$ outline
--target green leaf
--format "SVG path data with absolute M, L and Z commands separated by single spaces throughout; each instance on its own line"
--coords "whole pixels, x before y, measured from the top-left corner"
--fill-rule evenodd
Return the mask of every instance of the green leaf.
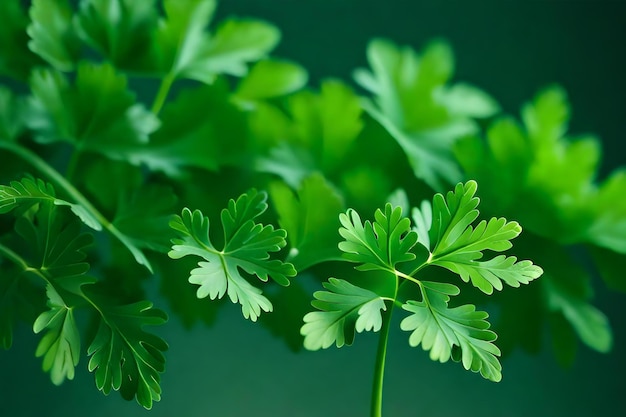
M 415 260 L 416 256 L 411 251 L 417 242 L 417 234 L 410 228 L 410 220 L 402 215 L 402 211 L 400 207 L 393 208 L 388 202 L 383 213 L 379 208 L 375 213 L 375 222 L 368 221 L 362 222 L 360 217 L 356 211 L 349 209 L 346 213 L 342 213 L 339 218 L 342 226 L 338 231 L 345 240 L 339 243 L 339 248 L 344 252 L 343 258 L 351 262 L 362 263 L 355 268 L 362 271 L 377 269 L 392 271 L 396 270 L 396 264 Z
M 252 189 L 235 200 L 230 200 L 227 208 L 222 210 L 221 217 L 224 234 L 224 247 L 220 250 L 216 249 L 209 238 L 209 219 L 198 210 L 192 211 L 187 208 L 178 216 L 171 221 L 170 226 L 177 232 L 178 237 L 172 240 L 172 249 L 168 255 L 175 260 L 190 255 L 199 256 L 205 260 L 198 263 L 199 267 L 191 271 L 189 282 L 200 286 L 197 291 L 198 299 L 208 296 L 212 299 L 221 298 L 227 293 L 233 303 L 237 302 L 241 303 L 243 316 L 255 322 L 262 311 L 268 312 L 272 310 L 272 303 L 262 295 L 262 291 L 249 283 L 239 270 L 256 276 L 263 281 L 267 281 L 269 276 L 280 285 L 289 285 L 288 277 L 295 276 L 296 272 L 292 264 L 283 262 L 277 259 L 270 259 L 270 252 L 276 252 L 285 246 L 285 231 L 272 226 L 255 223 L 255 219 L 267 210 L 266 194 Z
M 488 250 L 500 253 L 513 247 L 511 241 L 521 233 L 521 228 L 517 222 L 509 222 L 503 218 L 492 218 L 488 221 L 483 220 L 473 227 L 472 223 L 477 219 L 479 199 L 475 195 L 477 184 L 473 180 L 463 184 L 458 184 L 453 192 L 448 192 L 445 198 L 442 194 L 436 194 L 433 200 L 432 216 L 433 220 L 429 235 L 429 240 L 432 247 L 431 264 L 443 267 L 459 275 L 463 281 L 467 282 L 471 280 L 472 284 L 488 295 L 495 289 L 502 290 L 502 281 L 514 287 L 525 284 L 539 277 L 543 273 L 542 269 L 527 260 L 517 262 L 517 258 L 501 255 L 485 261 L 477 261 L 483 257 L 482 251 Z M 423 230 L 425 223 L 423 216 L 418 214 L 418 218 L 422 219 L 420 225 Z
M 228 92 L 223 84 L 211 86 L 205 86 L 192 90 L 184 90 L 173 101 L 166 104 L 161 115 L 162 123 L 161 128 L 152 135 L 149 142 L 131 144 L 130 146 L 120 147 L 113 157 L 137 165 L 144 165 L 154 171 L 161 171 L 172 177 L 181 177 L 192 167 L 213 171 L 224 165 L 237 163 L 243 156 L 242 149 L 245 145 L 244 141 L 247 135 L 244 117 L 238 109 L 229 102 Z M 203 117 L 198 117 L 198 109 L 202 109 Z M 229 141 L 224 141 L 223 137 L 228 137 Z
M 166 253 L 169 249 L 168 237 L 170 233 L 169 223 L 172 218 L 172 209 L 177 199 L 170 188 L 154 184 L 147 184 L 135 190 L 124 198 L 120 199 L 112 224 L 121 232 L 130 239 L 135 247 L 150 249 Z
M 584 295 L 579 292 L 574 288 L 568 287 L 567 283 L 552 276 L 548 276 L 542 280 L 544 292 L 546 296 L 547 305 L 550 311 L 562 314 L 565 319 L 569 322 L 579 337 L 586 345 L 599 352 L 606 353 L 611 350 L 613 343 L 613 338 L 611 328 L 608 319 L 603 313 L 587 302 L 590 295 L 590 290 Z
M 259 171 L 275 173 L 294 188 L 300 186 L 300 181 L 317 170 L 327 173 L 342 168 L 345 164 L 345 159 L 356 140 L 363 127 L 359 102 L 358 98 L 350 88 L 337 80 L 325 80 L 318 95 L 310 91 L 301 91 L 288 98 L 285 111 L 269 105 L 257 105 L 251 116 L 251 130 L 256 140 L 266 148 L 270 148 L 269 155 L 259 151 L 262 156 L 257 157 L 255 168 Z
M 253 65 L 248 73 L 240 82 L 237 87 L 235 94 L 236 98 L 241 100 L 248 101 L 259 100 L 276 97 L 288 94 L 298 90 L 305 86 L 308 80 L 308 75 L 306 70 L 299 65 L 289 61 L 265 59 Z
M 448 307 L 450 296 L 458 294 L 458 288 L 449 284 L 422 282 L 421 286 L 423 298 L 420 302 L 410 300 L 401 307 L 412 314 L 402 320 L 400 326 L 402 330 L 410 331 L 409 344 L 414 347 L 421 345 L 424 350 L 429 351 L 431 360 L 446 362 L 452 357 L 454 361 L 461 361 L 465 369 L 480 373 L 485 378 L 498 383 L 501 379 L 501 366 L 497 358 L 500 354 L 500 350 L 492 343 L 496 338 L 496 334 L 489 329 L 490 325 L 486 320 L 488 316 L 487 312 L 476 311 L 474 305 L 464 305 L 453 308 Z
M 29 21 L 22 7 L 22 3 L 17 1 L 2 1 L 0 4 L 0 14 L 3 18 L 3 23 L 0 27 L 0 74 L 9 76 L 19 80 L 24 81 L 28 79 L 31 70 L 34 66 L 43 64 L 42 60 L 27 47 L 29 40 L 26 30 Z
M 154 72 L 158 68 L 155 63 L 153 37 L 157 27 L 158 15 L 155 0 L 136 1 L 132 0 L 82 0 L 80 4 L 79 11 L 75 19 L 75 27 L 82 40 L 99 52 L 117 68 L 122 69 Z
M 517 258 L 514 256 L 507 257 L 503 255 L 499 255 L 487 261 L 476 261 L 470 258 L 456 257 L 451 260 L 444 261 L 440 260 L 432 263 L 441 266 L 459 275 L 465 283 L 471 280 L 472 284 L 486 294 L 491 294 L 494 288 L 499 291 L 503 289 L 502 280 L 508 285 L 514 287 L 518 287 L 522 284 L 526 284 L 542 275 L 543 270 L 528 260 L 517 262 Z
M 57 69 L 61 71 L 72 71 L 80 56 L 80 43 L 72 24 L 73 11 L 68 0 L 34 0 L 29 11 L 31 22 L 26 31 L 31 39 L 28 44 L 29 48 Z
M 351 345 L 354 339 L 355 332 L 372 331 L 376 332 L 380 330 L 382 325 L 382 315 L 381 310 L 386 311 L 384 300 L 377 294 L 369 290 L 361 288 L 341 279 L 330 278 L 328 282 L 323 284 L 328 291 L 319 291 L 314 294 L 315 299 L 311 304 L 322 311 L 309 312 L 304 317 L 304 324 L 301 329 L 301 333 L 304 337 L 304 348 L 312 350 L 326 349 L 334 344 L 341 348 L 344 344 Z
M 28 105 L 26 101 L 23 97 L 16 96 L 7 88 L 0 86 L 0 141 L 15 141 L 24 130 L 29 111 Z
M 17 209 L 21 212 L 25 211 L 36 204 L 44 202 L 49 202 L 59 206 L 68 206 L 76 216 L 77 216 L 87 225 L 95 230 L 102 230 L 102 225 L 84 206 L 56 198 L 54 189 L 51 184 L 47 183 L 40 179 L 34 179 L 26 177 L 19 181 L 11 181 L 9 186 L 0 185 L 0 213 L 7 213 Z
M 363 99 L 363 107 L 398 143 L 406 155 L 415 175 L 436 190 L 442 190 L 448 183 L 455 184 L 462 176 L 452 151 L 454 143 L 461 137 L 475 132 L 479 129 L 472 117 L 488 117 L 499 108 L 486 94 L 464 84 L 447 87 L 447 82 L 451 78 L 454 64 L 451 50 L 445 42 L 437 41 L 428 45 L 420 56 L 410 47 L 399 47 L 386 40 L 376 39 L 368 44 L 367 55 L 371 70 L 360 69 L 355 72 L 354 80 L 374 95 L 373 100 Z
M 72 308 L 66 305 L 63 299 L 56 291 L 52 285 L 48 285 L 47 292 L 49 300 L 48 304 L 50 310 L 42 313 L 36 320 L 33 326 L 33 332 L 38 333 L 47 330 L 37 346 L 35 356 L 43 358 L 43 370 L 50 373 L 52 382 L 56 385 L 62 384 L 66 378 L 72 380 L 75 374 L 75 369 L 80 359 L 80 337 Z
M 90 357 L 88 368 L 94 373 L 96 385 L 105 395 L 114 390 L 119 390 L 124 398 L 129 400 L 135 397 L 138 403 L 147 409 L 151 409 L 154 401 L 159 401 L 161 397 L 160 375 L 164 370 L 165 359 L 162 353 L 169 346 L 159 337 L 142 329 L 146 326 L 161 325 L 167 321 L 167 315 L 160 310 L 153 308 L 151 302 L 144 301 L 122 306 L 110 306 L 99 302 L 99 309 L 101 316 L 97 332 L 87 349 Z
M 280 226 L 286 230 L 290 249 L 289 258 L 299 272 L 315 264 L 340 258 L 337 246 L 338 241 L 337 224 L 328 220 L 337 217 L 344 208 L 343 199 L 322 175 L 314 174 L 303 181 L 296 195 L 288 186 L 281 182 L 273 182 L 270 187 L 270 193 L 275 209 L 278 213 Z
M 158 119 L 141 105 L 136 103 L 135 97 L 127 88 L 127 81 L 125 76 L 117 74 L 111 64 L 95 64 L 83 62 L 78 66 L 75 84 L 69 85 L 68 80 L 60 73 L 47 69 L 37 69 L 31 77 L 32 101 L 34 113 L 29 119 L 29 127 L 36 132 L 36 139 L 42 143 L 61 141 L 71 142 L 78 150 L 88 150 L 114 156 L 120 148 L 147 142 L 149 136 L 159 125 Z
M 624 197 L 626 190 L 626 169 L 621 169 L 614 172 L 599 188 L 596 194 L 590 204 L 594 217 L 588 229 L 585 233 L 585 238 L 590 242 L 598 246 L 609 249 L 620 254 L 626 254 L 626 204 Z
M 280 36 L 278 29 L 262 21 L 250 20 L 229 20 L 221 24 L 211 37 L 205 30 L 213 15 L 216 5 L 215 0 L 165 0 L 163 4 L 167 18 L 161 22 L 157 36 L 162 58 L 161 68 L 163 72 L 170 74 L 175 78 L 189 78 L 209 84 L 213 82 L 217 74 L 225 74 L 243 76 L 247 71 L 247 63 L 261 59 L 276 45 Z
M 475 118 L 485 118 L 495 115 L 500 109 L 496 101 L 486 93 L 474 86 L 462 83 L 459 83 L 449 87 L 434 91 L 435 100 L 445 107 L 451 115 L 464 116 Z

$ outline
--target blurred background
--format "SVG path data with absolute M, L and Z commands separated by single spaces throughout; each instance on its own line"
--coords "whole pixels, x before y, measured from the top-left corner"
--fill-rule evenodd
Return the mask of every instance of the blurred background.
M 216 20 L 233 15 L 263 18 L 282 28 L 283 40 L 273 55 L 297 61 L 309 70 L 314 88 L 322 78 L 335 77 L 350 82 L 353 69 L 366 65 L 365 46 L 372 37 L 384 37 L 419 49 L 434 37 L 448 40 L 456 53 L 456 79 L 476 84 L 497 99 L 507 113 L 518 115 L 520 106 L 542 88 L 555 82 L 567 89 L 572 105 L 571 134 L 596 133 L 602 140 L 605 154 L 602 175 L 626 163 L 623 125 L 626 118 L 626 6 L 623 1 L 593 0 L 444 0 L 440 1 L 398 0 L 222 0 Z M 318 352 L 294 352 L 263 328 L 243 319 L 237 306 L 225 305 L 215 326 L 184 329 L 176 315 L 159 333 L 170 343 L 163 383 L 164 399 L 149 412 L 120 398 L 116 392 L 107 398 L 97 392 L 83 356 L 76 379 L 54 388 L 33 355 L 37 340 L 27 325 L 18 328 L 12 350 L 0 353 L 0 417 L 38 416 L 123 417 L 150 415 L 159 417 L 252 416 L 344 417 L 367 416 L 377 337 L 371 334 L 358 335 L 355 346 Z M 609 317 L 615 336 L 613 351 L 607 355 L 598 354 L 581 345 L 575 364 L 567 370 L 558 366 L 547 344 L 539 356 L 517 351 L 503 360 L 503 381 L 495 384 L 462 369 L 461 365 L 432 363 L 421 349 L 410 348 L 398 326 L 392 331 L 386 370 L 384 409 L 388 417 L 419 416 L 443 417 L 570 416 L 626 415 L 623 376 L 626 372 L 626 320 L 624 295 L 608 291 L 598 278 L 595 304 Z M 152 299 L 160 300 L 155 284 Z M 168 310 L 165 300 L 158 307 Z

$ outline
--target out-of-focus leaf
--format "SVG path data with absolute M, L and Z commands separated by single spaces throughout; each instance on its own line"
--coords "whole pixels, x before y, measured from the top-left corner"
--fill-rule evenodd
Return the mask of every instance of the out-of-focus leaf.
M 28 47 L 29 38 L 26 32 L 26 29 L 29 22 L 25 12 L 20 1 L 0 1 L 0 16 L 2 16 L 2 23 L 0 26 L 0 74 L 9 76 L 22 81 L 26 81 L 30 75 L 31 69 L 35 66 L 43 63 L 40 57 L 33 53 Z
M 420 57 L 411 47 L 399 47 L 387 40 L 377 39 L 368 44 L 367 55 L 371 70 L 360 69 L 355 72 L 355 80 L 375 96 L 372 100 L 364 99 L 363 106 L 370 116 L 383 126 L 402 148 L 408 159 L 416 176 L 438 191 L 461 180 L 461 173 L 452 154 L 453 145 L 459 138 L 477 131 L 477 125 L 471 117 L 489 117 L 499 109 L 494 100 L 479 90 L 464 84 L 448 86 L 454 67 L 452 52 L 446 43 L 439 41 L 428 44 Z
M 248 73 L 240 82 L 237 87 L 235 94 L 236 98 L 240 100 L 249 101 L 271 98 L 288 94 L 296 91 L 305 86 L 308 79 L 307 71 L 301 66 L 291 62 L 265 59 L 254 64 Z
M 161 70 L 174 78 L 188 78 L 211 84 L 218 74 L 241 76 L 247 73 L 247 64 L 265 57 L 276 45 L 280 37 L 278 29 L 267 23 L 256 20 L 228 20 L 219 25 L 211 37 L 206 30 L 216 7 L 216 0 L 165 0 L 163 4 L 166 16 L 161 22 L 157 36 L 161 59 Z
M 28 121 L 29 127 L 36 132 L 36 139 L 42 143 L 64 141 L 72 143 L 77 149 L 94 151 L 115 156 L 116 152 L 130 145 L 148 142 L 148 137 L 159 125 L 158 119 L 144 108 L 141 104 L 137 104 L 134 96 L 127 88 L 127 81 L 125 76 L 117 74 L 111 64 L 99 64 L 83 63 L 78 66 L 76 79 L 72 86 L 61 73 L 47 69 L 39 69 L 34 72 L 31 78 L 33 113 Z
M 72 23 L 73 13 L 69 0 L 33 0 L 29 13 L 31 21 L 26 31 L 31 39 L 28 44 L 29 48 L 57 69 L 61 71 L 72 71 L 80 55 L 80 43 Z
M 75 20 L 75 26 L 82 40 L 99 52 L 118 69 L 155 72 L 157 68 L 155 61 L 153 37 L 157 27 L 158 14 L 155 5 L 155 0 L 144 0 L 140 1 L 128 0 L 84 0 L 79 3 L 80 8 Z
M 343 199 L 320 174 L 315 174 L 303 180 L 301 185 L 296 195 L 287 185 L 281 182 L 274 182 L 270 188 L 270 194 L 279 218 L 279 223 L 287 232 L 287 238 L 290 248 L 289 259 L 299 272 L 318 263 L 340 258 L 340 253 L 337 247 L 339 236 L 337 229 L 340 224 L 329 221 L 329 219 L 337 218 L 344 208 Z

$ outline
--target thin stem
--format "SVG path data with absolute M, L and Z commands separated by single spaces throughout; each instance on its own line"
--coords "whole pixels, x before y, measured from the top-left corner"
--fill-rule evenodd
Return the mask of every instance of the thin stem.
M 90 202 L 87 198 L 86 198 L 64 177 L 55 169 L 33 152 L 15 143 L 6 141 L 0 141 L 0 148 L 3 148 L 17 155 L 23 159 L 46 176 L 62 189 L 73 199 L 87 210 L 106 228 L 110 230 L 113 226 Z
M 59 187 L 65 191 L 72 199 L 88 212 L 104 228 L 121 242 L 133 255 L 138 263 L 143 265 L 151 272 L 153 271 L 149 262 L 142 252 L 121 232 L 117 228 L 112 222 L 111 222 L 92 205 L 89 200 L 85 197 L 64 177 L 59 172 L 30 150 L 12 142 L 4 141 L 0 141 L 0 149 L 5 149 L 17 155 L 23 159 L 46 176 Z
M 162 80 L 158 91 L 152 106 L 151 110 L 153 114 L 158 115 L 166 100 L 172 85 L 175 79 L 175 75 L 172 73 L 168 73 Z
M 382 406 L 383 392 L 384 372 L 390 325 L 394 306 L 392 303 L 387 313 L 383 315 L 383 321 L 378 345 L 375 368 L 371 399 L 371 417 L 382 417 Z

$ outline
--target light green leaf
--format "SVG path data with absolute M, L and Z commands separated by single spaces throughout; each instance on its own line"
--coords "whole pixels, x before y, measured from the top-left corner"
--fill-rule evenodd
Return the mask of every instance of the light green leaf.
M 339 216 L 341 227 L 338 232 L 345 240 L 339 243 L 339 248 L 344 252 L 343 258 L 351 262 L 361 263 L 355 268 L 363 271 L 377 269 L 389 271 L 394 271 L 397 264 L 414 260 L 416 256 L 411 251 L 417 242 L 418 236 L 410 227 L 410 220 L 402 215 L 402 211 L 400 207 L 393 208 L 388 202 L 383 213 L 379 208 L 375 213 L 375 222 L 368 221 L 362 222 L 357 212 L 351 209 Z
M 510 249 L 513 245 L 510 241 L 521 233 L 521 228 L 517 222 L 509 222 L 503 218 L 492 218 L 488 221 L 482 220 L 476 226 L 471 225 L 479 215 L 477 208 L 479 200 L 475 195 L 477 185 L 473 180 L 463 184 L 458 184 L 454 191 L 447 193 L 446 197 L 439 193 L 433 198 L 432 221 L 429 236 L 430 243 L 433 248 L 429 263 L 440 266 L 460 275 L 463 281 L 470 282 L 486 294 L 491 294 L 493 289 L 502 290 L 502 282 L 517 288 L 521 283 L 526 284 L 543 273 L 542 269 L 526 260 L 517 262 L 517 257 L 497 256 L 489 260 L 479 262 L 485 250 L 500 252 Z M 416 210 L 417 217 L 425 226 L 426 222 L 423 214 Z
M 364 99 L 362 104 L 367 113 L 383 127 L 398 143 L 405 153 L 416 176 L 435 189 L 441 190 L 463 178 L 452 151 L 454 143 L 461 137 L 477 132 L 478 127 L 472 117 L 484 117 L 494 109 L 494 104 L 485 94 L 465 85 L 447 87 L 446 83 L 452 75 L 454 65 L 451 49 L 442 41 L 433 42 L 426 47 L 421 57 L 410 47 L 399 47 L 388 41 L 377 39 L 368 44 L 367 55 L 371 71 L 360 69 L 355 74 L 356 81 L 374 95 L 373 100 Z
M 235 94 L 236 98 L 240 100 L 249 101 L 260 100 L 289 94 L 298 90 L 306 85 L 308 78 L 307 71 L 301 66 L 290 61 L 265 59 L 253 65 L 248 73 L 240 82 L 237 87 Z
M 458 288 L 452 285 L 426 282 L 422 282 L 422 292 L 423 300 L 419 302 L 410 300 L 401 307 L 412 314 L 402 320 L 400 325 L 402 330 L 410 331 L 409 344 L 414 347 L 421 345 L 425 351 L 429 351 L 431 360 L 446 362 L 451 358 L 456 361 L 461 361 L 465 369 L 480 373 L 484 378 L 497 382 L 501 380 L 501 366 L 497 358 L 500 354 L 500 350 L 492 343 L 496 338 L 496 334 L 492 331 L 488 330 L 490 326 L 486 320 L 488 316 L 487 312 L 476 311 L 474 305 L 464 305 L 450 309 L 448 303 L 451 295 L 458 295 Z
M 528 260 L 517 262 L 517 258 L 514 256 L 507 257 L 502 254 L 486 261 L 477 261 L 468 257 L 455 257 L 450 260 L 438 260 L 432 264 L 441 266 L 459 275 L 465 283 L 471 280 L 472 284 L 486 294 L 492 294 L 494 288 L 499 291 L 503 289 L 502 281 L 513 287 L 518 287 L 522 284 L 526 284 L 542 275 L 543 270 Z
M 169 225 L 177 232 L 178 237 L 172 240 L 172 249 L 168 254 L 173 260 L 192 255 L 202 257 L 207 262 L 198 262 L 198 268 L 191 271 L 189 281 L 200 286 L 196 292 L 199 299 L 210 295 L 210 299 L 221 298 L 226 292 L 232 301 L 241 303 L 243 316 L 255 322 L 262 310 L 267 312 L 272 310 L 271 302 L 262 295 L 260 290 L 248 283 L 241 273 L 240 269 L 266 282 L 269 276 L 280 285 L 289 285 L 289 277 L 295 276 L 296 272 L 292 264 L 283 262 L 277 259 L 270 259 L 270 252 L 276 252 L 285 246 L 285 231 L 272 226 L 255 223 L 255 219 L 267 210 L 266 194 L 252 189 L 235 200 L 230 200 L 227 209 L 222 210 L 221 217 L 224 233 L 224 247 L 220 250 L 216 249 L 209 238 L 209 219 L 198 210 L 192 211 L 186 208 Z
M 499 111 L 499 106 L 495 100 L 483 91 L 471 85 L 463 83 L 459 83 L 449 87 L 434 91 L 435 100 L 445 107 L 451 115 L 478 118 L 486 118 L 492 116 Z
M 80 359 L 80 337 L 72 308 L 66 305 L 63 299 L 56 291 L 52 285 L 48 285 L 47 289 L 49 310 L 39 315 L 33 326 L 33 332 L 38 333 L 48 330 L 38 344 L 35 355 L 37 357 L 43 357 L 43 370 L 50 373 L 52 382 L 56 385 L 62 384 L 66 378 L 72 380 L 75 374 L 75 369 Z
M 31 22 L 26 31 L 31 39 L 28 44 L 29 48 L 48 62 L 59 71 L 72 71 L 80 55 L 80 43 L 72 24 L 73 11 L 68 0 L 34 0 L 29 11 Z
M 209 24 L 217 5 L 216 0 L 163 0 L 163 7 L 167 18 L 160 21 L 159 30 L 157 36 L 161 50 L 162 61 L 161 65 L 163 72 L 170 73 L 177 75 L 181 73 L 196 59 L 198 52 L 208 40 L 208 34 L 205 33 L 205 29 Z
M 162 58 L 162 71 L 174 78 L 190 78 L 209 84 L 213 82 L 217 74 L 244 76 L 247 71 L 247 64 L 265 57 L 276 45 L 280 37 L 278 29 L 267 23 L 255 20 L 228 20 L 221 24 L 211 37 L 205 30 L 213 15 L 216 5 L 215 0 L 164 0 L 164 7 L 167 18 L 161 22 L 157 36 Z
M 314 174 L 303 181 L 296 195 L 288 186 L 281 182 L 273 182 L 270 187 L 270 193 L 275 209 L 278 213 L 280 226 L 286 230 L 288 243 L 290 247 L 289 258 L 299 272 L 315 264 L 330 260 L 336 260 L 340 258 L 337 246 L 339 239 L 337 232 L 337 224 L 328 220 L 337 217 L 344 208 L 343 199 L 321 174 Z
M 165 359 L 162 353 L 169 347 L 160 337 L 142 330 L 144 326 L 161 325 L 167 321 L 167 315 L 160 310 L 153 308 L 151 302 L 144 301 L 124 306 L 111 306 L 99 303 L 101 318 L 97 332 L 87 349 L 90 357 L 88 368 L 94 375 L 97 388 L 107 395 L 113 390 L 119 390 L 124 398 L 129 400 L 135 397 L 138 403 L 147 409 L 151 409 L 154 401 L 159 401 L 161 397 L 160 375 L 164 370 Z
M 315 299 L 311 304 L 321 311 L 307 313 L 304 317 L 304 324 L 301 329 L 301 333 L 304 337 L 304 348 L 311 350 L 326 349 L 334 344 L 341 348 L 344 344 L 351 345 L 354 339 L 355 332 L 372 331 L 376 332 L 380 330 L 382 325 L 382 312 L 387 310 L 383 299 L 372 291 L 358 287 L 344 280 L 330 278 L 328 282 L 323 284 L 328 291 L 319 291 L 314 294 Z
M 157 27 L 158 15 L 155 0 L 136 1 L 132 0 L 82 0 L 79 5 L 79 11 L 75 19 L 75 27 L 83 41 L 99 52 L 117 68 L 122 69 L 154 72 L 157 68 L 154 62 L 153 37 Z

